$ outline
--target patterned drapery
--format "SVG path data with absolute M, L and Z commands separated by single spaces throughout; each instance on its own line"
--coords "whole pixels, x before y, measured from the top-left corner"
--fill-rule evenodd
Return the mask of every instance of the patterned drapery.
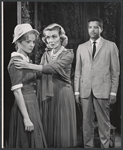
M 82 43 L 88 40 L 87 25 L 87 21 L 89 18 L 94 16 L 102 18 L 104 22 L 104 26 L 103 37 L 109 40 L 116 42 L 119 48 L 120 46 L 120 24 L 119 26 L 120 19 L 120 15 L 119 17 L 121 7 L 121 3 L 119 2 L 37 2 L 38 11 L 37 12 L 37 20 L 35 20 L 34 15 L 34 2 L 22 2 L 22 22 L 29 22 L 34 28 L 34 22 L 36 21 L 38 26 L 37 28 L 40 33 L 40 37 L 37 51 L 34 58 L 35 59 L 35 63 L 39 63 L 40 59 L 41 56 L 44 51 L 45 46 L 42 42 L 41 37 L 42 39 L 42 32 L 45 27 L 50 24 L 55 22 L 56 23 L 60 24 L 64 28 L 69 39 L 68 47 L 73 49 L 76 55 L 76 51 L 78 44 Z M 74 61 L 73 65 L 74 63 L 75 65 L 75 59 Z

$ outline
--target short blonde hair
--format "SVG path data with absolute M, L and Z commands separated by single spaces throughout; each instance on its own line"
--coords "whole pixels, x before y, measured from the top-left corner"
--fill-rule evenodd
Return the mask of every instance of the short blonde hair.
M 44 29 L 43 31 L 43 35 L 42 39 L 45 44 L 47 45 L 48 44 L 46 39 L 45 32 L 45 31 L 50 30 L 50 31 L 53 30 L 58 30 L 59 32 L 59 33 L 61 40 L 61 45 L 65 47 L 68 43 L 68 38 L 65 33 L 65 31 L 62 26 L 58 25 L 60 24 L 52 23 L 54 24 L 51 24 Z

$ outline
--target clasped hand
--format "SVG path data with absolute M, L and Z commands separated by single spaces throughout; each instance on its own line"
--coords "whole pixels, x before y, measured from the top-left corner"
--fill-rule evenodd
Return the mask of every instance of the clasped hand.
M 34 126 L 30 119 L 24 119 L 25 132 L 26 131 L 30 131 L 34 130 Z
M 114 104 L 116 101 L 116 96 L 112 95 L 110 95 L 109 102 L 110 104 Z
M 13 62 L 14 62 L 15 66 L 17 69 L 28 68 L 28 62 L 27 61 L 23 59 L 19 59 L 15 58 Z
M 80 100 L 79 95 L 75 95 L 75 100 L 77 104 L 81 104 Z

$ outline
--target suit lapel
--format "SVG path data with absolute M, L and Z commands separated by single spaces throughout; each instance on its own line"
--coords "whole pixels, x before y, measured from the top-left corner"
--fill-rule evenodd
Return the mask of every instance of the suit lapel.
M 90 40 L 87 42 L 87 48 L 90 56 L 92 59 L 92 46 Z
M 97 48 L 96 47 L 96 52 L 94 58 L 95 58 L 101 49 L 102 46 L 104 42 L 104 40 L 105 39 L 101 38 L 100 42 Z

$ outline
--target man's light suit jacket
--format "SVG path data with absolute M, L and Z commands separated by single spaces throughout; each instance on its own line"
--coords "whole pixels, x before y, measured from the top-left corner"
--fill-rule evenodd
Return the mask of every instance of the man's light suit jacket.
M 80 98 L 88 98 L 90 95 L 92 90 L 95 97 L 98 98 L 109 98 L 110 92 L 118 93 L 117 92 L 119 80 L 119 74 L 120 72 L 118 50 L 116 44 L 110 41 L 106 40 L 101 37 L 101 39 L 98 46 L 93 60 L 92 59 L 92 47 L 91 42 L 90 40 L 83 44 L 80 44 L 78 47 L 76 57 L 76 65 L 74 81 L 74 88 L 75 92 L 80 92 Z

